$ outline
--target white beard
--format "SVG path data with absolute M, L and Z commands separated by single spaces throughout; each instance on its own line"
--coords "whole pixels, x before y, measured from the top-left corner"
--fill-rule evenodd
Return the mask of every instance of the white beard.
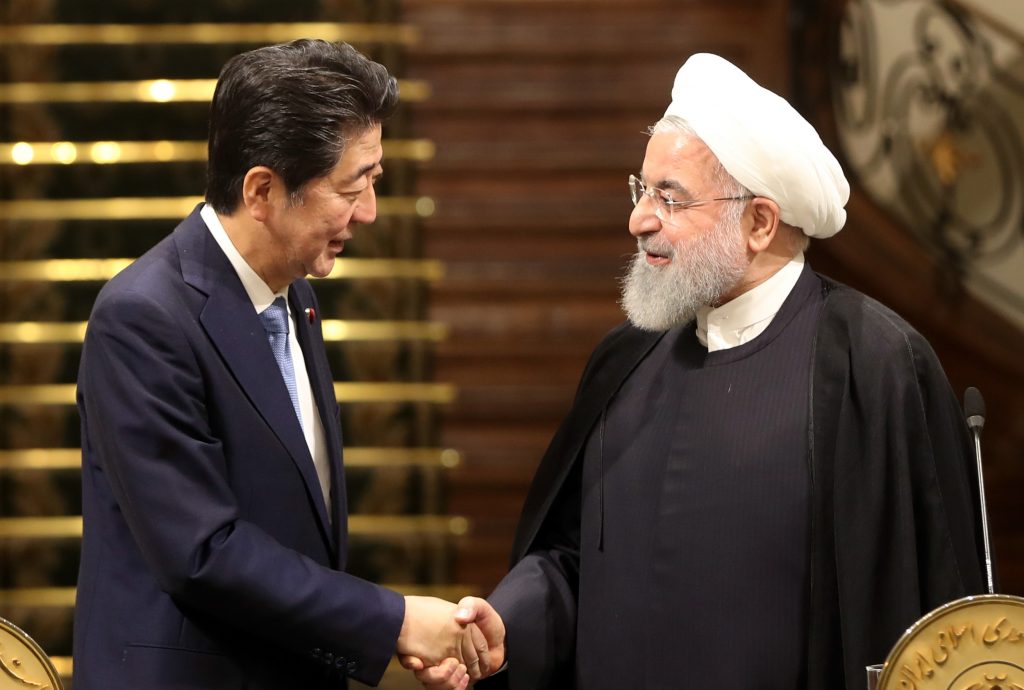
M 623 281 L 620 303 L 633 325 L 644 330 L 661 331 L 691 323 L 702 306 L 715 305 L 738 284 L 748 268 L 748 261 L 740 224 L 727 217 L 707 234 L 674 244 L 653 236 L 641 236 L 638 241 L 638 250 Z M 648 263 L 645 255 L 647 250 L 670 259 L 669 265 L 656 266 Z

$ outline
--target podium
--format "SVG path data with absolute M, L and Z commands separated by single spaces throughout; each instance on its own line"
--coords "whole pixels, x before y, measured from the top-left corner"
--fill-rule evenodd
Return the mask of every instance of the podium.
M 1024 598 L 1009 595 L 985 594 L 958 599 L 931 611 L 911 626 L 895 644 L 883 665 L 866 667 L 868 690 L 1024 690 Z
M 33 688 L 39 690 L 64 690 L 60 677 L 48 656 L 29 635 L 7 620 L 0 618 L 0 688 Z

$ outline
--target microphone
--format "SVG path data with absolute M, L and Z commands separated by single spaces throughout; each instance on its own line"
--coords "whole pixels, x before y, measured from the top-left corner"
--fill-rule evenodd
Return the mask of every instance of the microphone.
M 972 386 L 967 388 L 964 395 L 964 408 L 967 419 L 968 428 L 979 433 L 984 428 L 986 409 L 984 400 L 980 392 L 977 388 Z
M 994 595 L 994 587 L 992 561 L 982 465 L 980 435 L 985 423 L 985 403 L 979 390 L 974 387 L 969 387 L 965 390 L 964 399 L 964 410 L 968 427 L 973 433 L 976 465 L 978 478 L 980 510 L 982 525 L 984 552 L 987 576 L 988 592 Z

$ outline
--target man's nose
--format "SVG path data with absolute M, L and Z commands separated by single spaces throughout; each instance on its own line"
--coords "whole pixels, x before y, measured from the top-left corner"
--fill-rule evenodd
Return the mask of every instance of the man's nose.
M 655 213 L 653 204 L 646 194 L 638 200 L 631 213 L 628 226 L 630 234 L 637 237 L 659 231 L 661 228 L 661 222 Z
M 358 223 L 367 224 L 374 222 L 377 214 L 377 201 L 374 185 L 368 185 L 367 190 L 362 194 L 357 202 L 357 206 L 352 216 L 352 220 Z

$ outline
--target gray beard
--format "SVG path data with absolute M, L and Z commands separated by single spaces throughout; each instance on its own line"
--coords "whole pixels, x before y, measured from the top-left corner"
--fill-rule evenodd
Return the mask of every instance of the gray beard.
M 706 305 L 715 305 L 739 283 L 749 265 L 739 223 L 725 220 L 704 236 L 674 244 L 653 236 L 642 236 L 638 241 L 638 250 L 622 283 L 621 305 L 633 325 L 643 330 L 662 331 L 687 324 L 694 320 L 699 309 Z M 669 265 L 655 266 L 647 264 L 646 250 L 668 257 Z

